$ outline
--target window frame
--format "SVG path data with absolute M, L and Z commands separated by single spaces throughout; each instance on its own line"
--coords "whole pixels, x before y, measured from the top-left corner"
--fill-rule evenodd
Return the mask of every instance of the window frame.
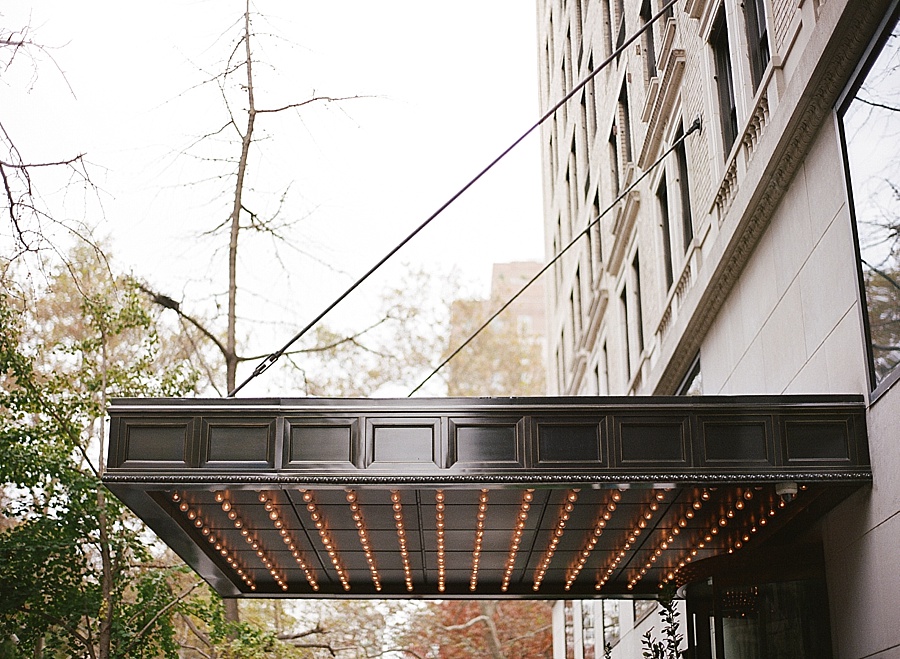
M 712 53 L 713 64 L 720 129 L 724 155 L 726 160 L 737 140 L 739 127 L 737 114 L 738 106 L 737 90 L 735 86 L 735 70 L 732 59 L 728 14 L 724 3 L 717 8 L 709 35 L 708 43 Z
M 865 344 L 866 362 L 865 366 L 869 395 L 869 402 L 873 403 L 900 381 L 900 365 L 897 366 L 879 382 L 876 375 L 868 308 L 868 301 L 865 283 L 865 275 L 862 268 L 862 257 L 857 220 L 857 214 L 850 171 L 850 165 L 845 128 L 843 118 L 881 53 L 893 30 L 900 26 L 900 0 L 894 0 L 891 4 L 860 59 L 847 84 L 835 104 L 833 116 L 838 136 L 843 168 L 843 177 L 855 252 L 860 320 Z
M 743 8 L 745 29 L 747 37 L 747 47 L 750 66 L 751 87 L 754 93 L 757 92 L 762 81 L 767 68 L 772 59 L 771 44 L 768 26 L 768 11 L 766 5 L 766 0 L 745 0 L 741 3 Z

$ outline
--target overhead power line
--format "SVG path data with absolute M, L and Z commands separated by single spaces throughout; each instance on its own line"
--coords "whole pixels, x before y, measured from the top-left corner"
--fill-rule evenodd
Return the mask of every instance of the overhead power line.
M 623 199 L 675 149 L 692 133 L 701 130 L 701 121 L 698 116 L 685 133 L 677 140 L 630 185 L 618 195 L 616 199 L 595 218 L 562 249 L 492 315 L 430 373 L 427 377 L 414 388 L 406 397 L 411 397 L 456 356 L 491 323 L 535 282 L 572 247 L 584 236 L 610 211 Z
M 496 157 L 475 176 L 375 264 L 278 350 L 265 357 L 247 378 L 226 395 L 230 398 L 234 396 L 250 382 L 270 368 L 292 345 L 302 337 L 427 226 L 532 133 L 551 117 L 564 105 L 580 91 L 601 71 L 612 62 L 671 8 L 679 1 L 670 0 L 666 4 L 594 69 L 544 114 L 518 138 Z

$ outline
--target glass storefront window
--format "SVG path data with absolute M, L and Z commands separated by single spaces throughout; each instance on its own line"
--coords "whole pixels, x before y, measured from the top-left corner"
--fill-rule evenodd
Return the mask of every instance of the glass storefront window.
M 848 97 L 841 105 L 838 112 L 844 144 L 850 192 L 857 236 L 860 273 L 866 309 L 865 319 L 867 327 L 870 368 L 873 389 L 896 380 L 900 372 L 900 242 L 900 158 L 896 146 L 900 131 L 900 34 L 896 12 L 862 74 L 853 83 Z
M 688 589 L 688 656 L 694 659 L 827 659 L 832 656 L 827 601 L 824 583 L 820 581 L 796 581 L 763 584 L 721 587 L 715 584 L 699 584 Z

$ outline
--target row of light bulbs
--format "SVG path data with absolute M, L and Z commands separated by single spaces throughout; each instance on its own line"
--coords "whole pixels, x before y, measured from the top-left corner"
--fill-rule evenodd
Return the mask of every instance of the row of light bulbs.
M 665 499 L 665 491 L 655 491 L 651 500 L 633 525 L 631 529 L 626 531 L 623 544 L 616 550 L 607 564 L 600 570 L 594 589 L 600 591 L 612 577 L 629 550 L 636 544 L 638 537 L 649 524 L 659 508 L 659 504 Z
M 488 501 L 488 489 L 481 489 L 479 496 L 479 502 L 478 511 L 476 515 L 476 527 L 474 545 L 472 556 L 472 570 L 470 580 L 470 591 L 474 592 L 477 588 L 478 573 L 483 541 L 485 523 Z
M 559 509 L 555 526 L 548 541 L 548 545 L 543 554 L 540 562 L 535 572 L 532 587 L 536 593 L 539 589 L 554 555 L 557 547 L 565 532 L 565 528 L 578 497 L 579 489 L 571 489 L 567 491 L 566 496 Z
M 662 539 L 655 547 L 651 546 L 647 561 L 631 578 L 627 586 L 628 590 L 632 590 L 662 556 L 663 552 L 671 548 L 677 537 L 701 508 L 709 498 L 709 491 L 703 490 L 688 505 L 677 521 L 667 532 L 665 528 L 660 527 Z M 692 558 L 685 559 L 689 562 Z
M 310 586 L 314 591 L 318 591 L 319 587 L 314 572 L 306 561 L 286 527 L 274 500 L 265 492 L 258 493 L 258 501 L 263 504 L 270 520 L 275 528 L 279 533 L 295 561 L 303 572 L 306 579 Z
M 621 498 L 621 492 L 618 490 L 613 490 L 602 512 L 598 517 L 591 534 L 588 539 L 579 552 L 575 564 L 570 566 L 566 574 L 566 582 L 564 587 L 568 592 L 582 570 L 617 508 L 617 505 Z
M 352 518 L 357 529 L 360 543 L 365 555 L 367 564 L 370 571 L 373 584 L 377 592 L 380 592 L 382 588 L 379 573 L 365 523 L 364 517 L 357 500 L 357 496 L 355 490 L 348 490 L 346 493 L 346 499 L 350 508 Z
M 340 582 L 345 591 L 350 591 L 350 585 L 348 575 L 341 562 L 335 545 L 323 515 L 319 509 L 312 490 L 300 490 L 302 494 L 302 498 L 314 527 L 316 528 L 321 541 L 334 568 Z
M 526 489 L 523 493 L 513 533 L 510 542 L 508 554 L 501 586 L 501 590 L 505 592 L 508 590 L 515 564 L 516 558 L 521 542 L 533 497 L 534 489 Z
M 188 502 L 184 499 L 182 494 L 176 491 L 172 493 L 171 498 L 188 520 L 192 523 L 226 562 L 229 566 L 252 591 L 256 591 L 256 585 L 245 566 L 239 562 L 235 554 L 224 545 L 224 540 L 217 537 L 203 519 L 197 510 L 193 509 Z
M 398 538 L 398 542 L 404 573 L 404 578 L 407 591 L 412 592 L 414 588 L 412 576 L 412 570 L 409 558 L 408 544 L 406 531 L 404 521 L 401 495 L 398 490 L 391 490 L 391 497 L 394 521 Z
M 435 507 L 437 548 L 438 588 L 439 592 L 444 592 L 446 585 L 445 532 L 445 498 L 443 490 L 437 490 L 435 494 Z
M 678 573 L 712 542 L 713 538 L 733 524 L 734 517 L 740 516 L 754 496 L 752 488 L 737 490 L 724 510 L 666 568 L 658 587 L 677 580 Z M 704 489 L 698 492 L 670 529 L 660 529 L 662 536 L 659 542 L 651 546 L 646 562 L 630 576 L 627 588 L 633 589 L 673 545 L 677 537 L 710 498 L 709 490 Z M 247 567 L 239 563 L 236 555 L 201 517 L 198 509 L 192 508 L 180 492 L 174 492 L 171 500 L 252 591 L 256 586 Z M 665 497 L 664 491 L 657 491 L 608 562 L 599 571 L 595 589 L 600 590 L 612 579 L 620 564 L 654 516 Z M 235 509 L 226 492 L 218 491 L 214 498 L 281 589 L 289 590 L 286 579 L 252 530 L 248 528 Z M 570 590 L 589 558 L 621 499 L 621 490 L 612 490 L 587 539 L 566 572 L 565 590 Z M 579 489 L 569 489 L 560 506 L 556 522 L 533 578 L 532 590 L 539 591 L 562 537 L 578 497 Z M 349 578 L 312 490 L 301 490 L 303 500 L 344 591 L 350 590 Z M 308 565 L 285 525 L 274 499 L 264 491 L 257 497 L 314 591 L 320 590 L 313 569 Z M 522 495 L 510 544 L 501 585 L 502 592 L 508 591 L 534 494 L 534 489 L 526 489 Z M 376 591 L 382 591 L 381 580 L 363 515 L 355 491 L 351 489 L 345 493 Z M 446 590 L 446 511 L 444 490 L 435 490 L 435 514 L 437 550 L 438 591 Z M 391 501 L 407 592 L 414 589 L 400 490 L 391 490 Z M 773 499 L 767 509 L 750 516 L 749 527 L 731 534 L 726 551 L 731 553 L 742 548 L 786 503 Z M 484 537 L 489 491 L 483 488 L 479 494 L 469 587 L 472 592 L 476 590 Z

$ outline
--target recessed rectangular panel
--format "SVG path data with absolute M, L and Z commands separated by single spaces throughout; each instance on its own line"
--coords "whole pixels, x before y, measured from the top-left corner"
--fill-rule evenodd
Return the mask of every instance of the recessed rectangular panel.
M 620 456 L 622 464 L 685 463 L 687 455 L 684 423 L 680 421 L 668 423 L 626 422 L 621 423 L 619 428 Z
M 188 466 L 187 453 L 191 424 L 186 422 L 177 424 L 165 425 L 145 425 L 127 424 L 125 431 L 126 438 L 125 447 L 124 464 L 136 462 L 175 464 Z
M 381 463 L 435 463 L 434 438 L 434 426 L 375 426 L 373 430 L 374 454 L 374 461 Z
M 451 443 L 455 448 L 455 462 L 476 466 L 480 464 L 500 464 L 519 465 L 519 452 L 517 428 L 514 424 L 507 425 L 487 424 L 475 425 L 453 424 L 451 428 Z
M 802 461 L 835 461 L 842 462 L 850 460 L 849 435 L 847 425 L 845 421 L 809 421 L 785 421 L 785 436 L 786 458 L 788 463 Z
M 602 458 L 599 423 L 573 424 L 538 423 L 538 464 L 554 463 L 599 464 Z
M 258 466 L 274 466 L 274 421 L 246 421 L 210 419 L 207 423 L 201 459 L 202 466 L 214 466 L 233 467 L 249 465 Z
M 348 426 L 292 426 L 290 430 L 290 446 L 289 457 L 290 463 L 305 462 L 335 462 L 346 463 L 352 461 L 352 427 Z
M 728 462 L 735 463 L 758 462 L 769 462 L 767 446 L 767 426 L 765 421 L 753 422 L 735 422 L 707 422 L 702 424 L 704 453 L 706 462 Z

